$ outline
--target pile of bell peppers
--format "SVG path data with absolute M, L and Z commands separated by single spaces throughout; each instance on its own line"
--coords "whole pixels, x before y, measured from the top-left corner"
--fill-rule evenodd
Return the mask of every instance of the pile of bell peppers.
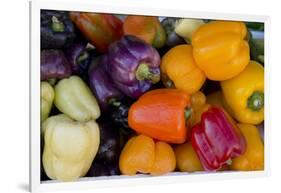
M 40 61 L 41 83 L 41 104 L 40 108 L 42 180 L 74 181 L 84 177 L 145 174 L 150 175 L 163 175 L 175 171 L 188 173 L 202 171 L 208 172 L 264 170 L 264 153 L 263 130 L 257 129 L 264 126 L 264 55 L 263 24 L 259 23 L 232 21 L 224 21 L 132 15 L 118 15 L 101 13 L 72 12 L 49 10 L 41 10 L 41 54 Z

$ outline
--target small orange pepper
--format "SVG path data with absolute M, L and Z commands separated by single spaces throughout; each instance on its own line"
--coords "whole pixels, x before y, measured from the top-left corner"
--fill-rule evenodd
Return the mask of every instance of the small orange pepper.
M 119 167 L 122 174 L 129 175 L 134 175 L 138 172 L 143 173 L 155 175 L 159 175 L 174 171 L 176 164 L 176 160 L 174 152 L 171 146 L 164 142 L 154 142 L 153 139 L 144 135 L 140 135 L 133 137 L 127 142 L 120 155 L 119 162 Z
M 157 89 L 148 92 L 141 96 L 135 103 L 131 105 L 128 115 L 128 123 L 131 128 L 137 132 L 162 141 L 173 143 L 182 143 L 186 141 L 187 135 L 186 119 L 189 119 L 191 114 L 190 103 L 190 99 L 189 95 L 185 92 L 181 90 L 175 89 Z

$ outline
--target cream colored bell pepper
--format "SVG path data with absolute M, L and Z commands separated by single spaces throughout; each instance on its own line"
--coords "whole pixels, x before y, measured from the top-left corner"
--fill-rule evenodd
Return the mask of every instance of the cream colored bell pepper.
M 67 115 L 73 119 L 79 121 L 88 121 L 92 119 L 97 119 L 100 115 L 100 109 L 96 100 L 96 99 L 90 90 L 88 86 L 84 83 L 82 79 L 77 76 L 71 76 L 71 77 L 63 79 L 55 86 L 55 98 L 54 102 L 56 107 L 63 113 Z
M 48 117 L 52 107 L 55 95 L 55 93 L 53 87 L 47 82 L 41 82 L 41 107 L 40 105 L 41 111 L 41 122 L 45 120 Z
M 81 122 L 75 121 L 63 114 L 50 117 L 44 122 L 43 121 L 42 127 L 45 145 L 44 144 L 43 159 L 43 166 L 47 176 L 51 179 L 63 181 L 72 181 L 76 180 L 80 177 L 84 176 L 88 171 L 93 161 L 98 150 L 99 145 L 100 141 L 100 132 L 97 123 L 93 120 L 86 122 Z

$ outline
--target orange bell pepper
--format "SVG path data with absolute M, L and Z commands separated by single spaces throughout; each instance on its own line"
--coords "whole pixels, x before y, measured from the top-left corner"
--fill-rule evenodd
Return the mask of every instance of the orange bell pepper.
M 174 143 L 182 143 L 186 140 L 187 134 L 186 120 L 190 117 L 191 113 L 190 104 L 190 99 L 189 95 L 185 92 L 180 90 L 174 89 L 158 89 L 147 92 L 143 95 L 130 107 L 128 115 L 128 123 L 131 128 L 137 132 L 151 137 L 159 140 Z
M 143 40 L 149 44 L 157 48 L 159 48 L 163 47 L 166 41 L 166 34 L 164 29 L 161 25 L 160 22 L 157 17 L 149 16 L 143 16 L 136 15 L 132 16 L 127 16 L 124 21 L 123 28 L 124 34 L 131 35 L 133 35 Z
M 194 58 L 199 68 L 204 72 L 208 79 L 217 81 L 226 80 L 231 78 L 239 74 L 246 67 L 249 62 L 250 58 L 250 52 L 248 42 L 244 40 L 247 34 L 247 29 L 245 24 L 241 22 L 219 21 L 213 21 L 199 27 L 195 32 L 192 37 L 193 53 Z
M 161 75 L 162 81 L 166 87 L 170 88 L 173 87 L 186 91 L 188 94 L 192 94 L 196 92 L 201 88 L 204 83 L 206 79 L 205 75 L 197 66 L 194 60 L 192 53 L 192 46 L 188 45 L 179 45 L 172 48 L 163 56 L 160 67 L 161 69 Z
M 152 138 L 142 135 L 137 136 L 133 137 L 127 142 L 120 155 L 119 162 L 119 167 L 122 174 L 129 175 L 134 175 L 138 172 L 142 173 L 146 173 L 154 175 L 159 175 L 174 171 L 176 164 L 176 160 L 174 152 L 171 146 L 164 142 L 154 142 Z

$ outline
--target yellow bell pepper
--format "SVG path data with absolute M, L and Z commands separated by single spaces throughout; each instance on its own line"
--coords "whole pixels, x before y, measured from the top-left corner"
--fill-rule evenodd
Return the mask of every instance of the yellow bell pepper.
M 182 144 L 175 147 L 175 153 L 176 157 L 177 167 L 181 172 L 188 172 L 203 171 L 203 168 L 199 159 L 191 144 L 191 142 L 187 142 L 189 143 Z
M 263 170 L 264 168 L 264 146 L 259 134 L 258 129 L 254 125 L 246 124 L 237 124 L 240 129 L 246 140 L 247 146 L 245 153 L 242 155 L 233 159 L 231 164 L 230 169 L 235 170 L 251 171 L 252 170 Z
M 138 172 L 143 173 L 148 173 L 154 175 L 159 175 L 174 171 L 176 164 L 176 160 L 174 152 L 171 146 L 167 143 L 159 141 L 156 142 L 151 138 L 144 135 L 139 135 L 134 137 L 133 137 L 127 142 L 122 151 L 120 155 L 119 162 L 119 167 L 122 174 L 129 175 L 134 175 Z
M 169 50 L 163 57 L 160 65 L 161 71 L 161 77 L 163 82 L 165 86 L 169 88 L 174 87 L 185 91 L 189 94 L 192 94 L 198 91 L 202 86 L 206 79 L 204 74 L 196 65 L 192 55 L 192 46 L 188 45 L 178 45 Z
M 45 120 L 48 117 L 52 107 L 54 99 L 55 93 L 53 87 L 47 82 L 41 82 L 41 104 L 40 108 L 41 114 L 41 122 Z
M 80 122 L 74 121 L 64 114 L 59 114 L 61 115 L 52 116 L 47 119 L 43 122 L 42 127 L 45 145 L 44 144 L 43 157 L 43 166 L 47 176 L 51 179 L 63 181 L 73 181 L 86 174 L 90 167 L 98 150 L 99 145 L 100 141 L 100 135 L 99 128 L 96 122 L 93 120 L 86 122 Z
M 208 79 L 217 81 L 226 80 L 231 78 L 239 74 L 248 64 L 250 59 L 250 55 L 248 42 L 244 40 L 247 34 L 247 29 L 244 23 L 240 22 L 220 21 L 212 21 L 208 23 L 199 27 L 194 33 L 192 37 L 193 53 L 194 58 L 199 68 L 204 72 Z
M 72 76 L 71 77 L 60 80 L 55 87 L 55 99 L 54 101 L 55 105 L 59 110 L 73 119 L 79 121 L 88 121 L 92 119 L 97 119 L 100 115 L 100 109 L 96 100 L 96 99 L 88 87 L 79 76 Z
M 233 112 L 229 106 L 226 102 L 226 101 L 223 95 L 222 91 L 218 91 L 211 93 L 206 96 L 206 103 L 207 103 L 213 106 L 217 106 L 222 108 L 228 112 L 232 117 L 234 117 L 234 113 Z
M 231 115 L 235 116 L 235 119 L 242 123 L 255 124 L 260 124 L 264 119 L 264 69 L 262 65 L 254 61 L 250 61 L 249 65 L 245 69 L 245 70 L 235 77 L 229 80 L 223 81 L 221 82 L 221 86 L 222 90 L 225 100 L 231 111 Z

